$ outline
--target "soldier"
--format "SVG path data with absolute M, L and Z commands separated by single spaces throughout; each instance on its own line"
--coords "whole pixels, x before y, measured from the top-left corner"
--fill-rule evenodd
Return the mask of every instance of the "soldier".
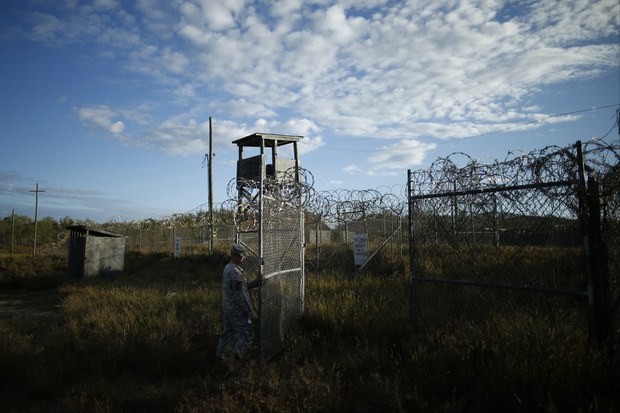
M 240 244 L 233 244 L 231 250 L 231 258 L 229 263 L 224 267 L 222 285 L 222 297 L 223 333 L 219 340 L 216 352 L 217 357 L 221 360 L 227 360 L 231 355 L 236 359 L 242 359 L 253 342 L 254 333 L 253 324 L 258 318 L 250 299 L 249 290 L 257 287 L 260 282 L 260 275 L 250 283 L 246 283 L 241 265 L 246 256 L 245 247 Z M 232 350 L 229 349 L 234 342 Z

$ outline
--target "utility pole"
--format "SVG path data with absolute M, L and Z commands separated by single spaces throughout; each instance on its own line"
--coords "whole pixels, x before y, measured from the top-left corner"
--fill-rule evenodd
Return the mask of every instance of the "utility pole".
M 214 235 L 213 220 L 213 184 L 212 180 L 213 176 L 213 137 L 212 122 L 212 118 L 210 115 L 209 120 L 209 145 L 208 168 L 208 181 L 209 211 L 209 229 L 210 233 L 209 238 L 209 251 L 212 252 L 213 250 L 213 239 Z
M 34 235 L 33 252 L 33 256 L 36 256 L 37 236 L 38 213 L 38 194 L 41 192 L 46 192 L 43 190 L 39 190 L 39 185 L 40 184 L 36 183 L 36 188 L 35 190 L 31 190 L 28 192 L 34 192 L 35 194 L 35 212 L 34 231 Z
M 12 209 L 11 222 L 11 238 L 10 251 L 10 255 L 13 255 L 14 249 L 14 241 L 15 221 L 15 211 L 16 210 Z

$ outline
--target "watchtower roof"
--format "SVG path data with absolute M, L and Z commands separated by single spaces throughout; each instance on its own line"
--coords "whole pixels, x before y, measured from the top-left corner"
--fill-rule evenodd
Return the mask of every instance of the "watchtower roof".
M 262 133 L 255 133 L 234 141 L 232 141 L 240 147 L 262 147 L 262 141 L 265 147 L 272 147 L 286 145 L 286 144 L 298 142 L 303 136 L 278 134 Z

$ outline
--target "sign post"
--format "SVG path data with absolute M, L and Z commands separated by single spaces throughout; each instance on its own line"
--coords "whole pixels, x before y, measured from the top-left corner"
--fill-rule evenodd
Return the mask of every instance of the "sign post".
M 181 237 L 177 236 L 175 237 L 174 246 L 174 256 L 175 258 L 179 256 L 181 252 Z
M 360 234 L 356 233 L 354 236 L 354 263 L 356 266 L 360 266 L 364 264 L 368 258 L 368 234 Z

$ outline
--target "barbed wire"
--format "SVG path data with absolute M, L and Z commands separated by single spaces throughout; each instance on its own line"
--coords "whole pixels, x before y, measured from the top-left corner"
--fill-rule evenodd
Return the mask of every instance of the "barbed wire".
M 415 171 L 409 175 L 412 181 L 412 191 L 416 194 L 443 193 L 478 190 L 489 187 L 519 185 L 532 185 L 549 182 L 576 181 L 579 168 L 575 145 L 565 147 L 550 146 L 527 153 L 510 150 L 504 160 L 484 164 L 463 153 L 455 153 L 434 161 L 428 169 Z M 620 158 L 620 147 L 600 140 L 592 140 L 583 145 L 583 154 L 587 172 L 594 175 L 603 176 L 610 171 Z
M 576 181 L 578 172 L 578 161 L 574 144 L 566 147 L 550 146 L 526 153 L 519 151 L 509 151 L 504 159 L 485 164 L 462 152 L 454 153 L 436 160 L 428 168 L 411 172 L 412 194 L 447 193 L 457 191 L 471 191 L 489 187 L 536 184 L 547 182 Z M 314 175 L 308 170 L 291 168 L 267 177 L 263 183 L 263 196 L 269 197 L 272 217 L 277 218 L 278 210 L 292 207 L 304 209 L 307 220 L 336 225 L 343 222 L 358 221 L 383 214 L 404 215 L 407 204 L 407 184 L 397 185 L 387 188 L 359 190 L 355 189 L 342 189 L 318 191 L 314 188 Z M 214 204 L 212 223 L 208 204 L 202 204 L 190 211 L 175 214 L 165 217 L 134 220 L 119 216 L 103 225 L 107 229 L 119 232 L 126 230 L 147 230 L 165 228 L 183 228 L 206 227 L 210 225 L 233 225 L 242 230 L 255 230 L 258 224 L 260 181 L 233 177 L 226 187 L 227 200 Z M 619 191 L 620 173 L 620 145 L 607 142 L 601 139 L 593 139 L 583 144 L 583 154 L 587 173 L 608 183 L 600 188 L 612 194 Z M 565 197 L 566 185 L 542 189 L 548 196 Z

